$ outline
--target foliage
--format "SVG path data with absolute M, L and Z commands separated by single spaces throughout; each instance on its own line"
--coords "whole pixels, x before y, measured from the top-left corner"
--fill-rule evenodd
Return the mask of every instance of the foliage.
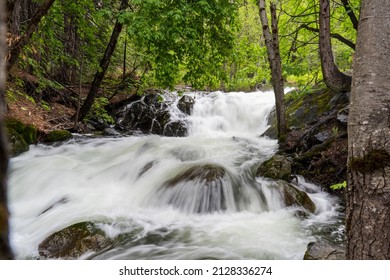
M 105 106 L 109 104 L 109 102 L 107 98 L 103 97 L 100 97 L 95 99 L 92 107 L 87 116 L 87 119 L 94 120 L 96 120 L 102 123 L 113 124 L 114 122 L 113 118 L 108 114 L 105 108 Z
M 330 186 L 330 189 L 335 190 L 337 190 L 346 188 L 346 183 L 347 185 L 346 181 L 342 181 L 344 182 L 336 184 Z
M 119 82 L 110 84 L 108 91 L 115 93 L 124 85 L 123 80 L 129 76 L 134 77 L 133 82 L 118 92 L 138 93 L 149 87 L 173 87 L 179 84 L 186 84 L 201 89 L 250 90 L 269 85 L 270 75 L 259 17 L 258 4 L 256 0 L 237 1 L 223 0 L 200 1 L 178 0 L 129 0 L 129 5 L 125 11 L 118 13 L 120 1 L 108 0 L 93 1 L 85 0 L 76 1 L 68 0 L 55 1 L 49 12 L 42 20 L 30 43 L 25 48 L 19 59 L 21 67 L 38 78 L 37 94 L 43 94 L 47 88 L 63 89 L 64 85 L 90 84 L 99 65 L 99 61 L 108 41 L 116 19 L 125 24 L 107 74 L 108 78 Z M 318 53 L 318 0 L 292 0 L 290 1 L 278 1 L 278 18 L 280 45 L 284 77 L 287 83 L 306 91 L 321 82 L 322 76 Z M 332 0 L 331 32 L 355 43 L 356 32 L 342 4 Z M 332 42 L 335 59 L 340 70 L 349 72 L 351 68 L 353 49 L 333 37 Z M 349 0 L 353 13 L 359 14 L 360 0 Z

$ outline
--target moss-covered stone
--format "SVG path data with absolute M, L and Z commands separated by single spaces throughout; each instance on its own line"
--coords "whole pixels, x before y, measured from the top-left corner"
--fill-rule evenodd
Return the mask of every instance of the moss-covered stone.
M 23 123 L 16 119 L 7 119 L 5 122 L 8 134 L 9 141 L 12 155 L 16 156 L 26 151 L 29 149 L 29 145 L 37 143 L 37 128 L 31 125 L 27 125 Z
M 281 179 L 287 181 L 289 181 L 291 176 L 291 164 L 290 162 L 285 156 L 281 155 L 275 155 L 270 159 L 262 163 L 257 170 L 256 175 L 256 176 L 269 177 L 267 178 L 277 179 Z
M 44 142 L 48 142 L 48 143 L 61 141 L 65 141 L 70 139 L 73 137 L 71 133 L 69 131 L 65 130 L 53 130 L 48 133 L 44 139 Z
M 40 243 L 38 248 L 40 256 L 46 258 L 54 258 L 75 259 L 90 251 L 98 252 L 109 246 L 113 242 L 105 234 L 102 230 L 97 227 L 93 222 L 82 222 L 70 226 L 52 234 L 41 243 Z

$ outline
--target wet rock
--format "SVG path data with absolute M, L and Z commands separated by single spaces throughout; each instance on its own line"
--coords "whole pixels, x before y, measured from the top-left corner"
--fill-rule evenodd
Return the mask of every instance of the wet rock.
M 52 131 L 51 131 L 44 137 L 43 142 L 50 143 L 57 142 L 66 141 L 73 138 L 72 134 L 69 131 L 65 130 L 54 130 Z
M 189 169 L 181 174 L 167 181 L 165 184 L 168 187 L 172 187 L 182 182 L 189 181 L 194 181 L 196 180 L 201 182 L 203 181 L 207 182 L 211 182 L 219 180 L 225 176 L 226 170 L 222 167 L 217 165 L 207 164 L 202 166 L 194 166 Z
M 24 124 L 18 120 L 14 119 L 6 119 L 5 123 L 7 130 L 8 135 L 9 143 L 11 147 L 11 152 L 12 156 L 16 156 L 20 154 L 29 150 L 29 145 L 37 143 L 37 139 L 38 129 L 33 126 Z
M 177 106 L 182 112 L 188 115 L 191 115 L 195 101 L 192 97 L 187 95 L 183 95 L 179 100 Z
M 106 128 L 104 129 L 102 134 L 105 136 L 109 136 L 118 137 L 122 135 L 122 134 L 117 131 L 113 128 L 109 127 L 110 128 Z
M 270 186 L 278 190 L 282 195 L 284 200 L 284 204 L 287 206 L 295 206 L 302 207 L 311 213 L 315 213 L 316 207 L 314 203 L 306 192 L 300 190 L 291 184 L 281 180 L 274 182 L 270 184 Z
M 283 186 L 283 191 L 284 199 L 286 206 L 293 206 L 295 205 L 300 206 L 312 213 L 314 213 L 316 209 L 316 207 L 314 203 L 310 198 L 306 192 L 297 189 L 297 188 L 290 184 L 284 183 Z
M 164 136 L 175 137 L 182 137 L 186 136 L 188 131 L 186 122 L 181 121 L 175 121 L 167 123 L 164 129 L 163 134 Z
M 345 248 L 338 246 L 321 242 L 313 242 L 309 243 L 303 259 L 306 260 L 345 260 L 345 255 L 346 253 Z
M 223 167 L 212 164 L 207 164 L 200 166 L 194 166 L 165 182 L 157 194 L 158 200 L 164 204 L 169 204 L 186 212 L 193 213 L 208 213 L 218 211 L 223 211 L 227 209 L 228 191 L 233 189 L 228 184 L 226 178 L 227 172 Z
M 256 176 L 269 177 L 267 178 L 277 179 L 281 179 L 287 181 L 289 181 L 291 176 L 291 164 L 290 160 L 286 157 L 282 155 L 275 155 L 270 159 L 262 163 L 257 170 L 256 175 Z
M 163 102 L 162 98 L 159 93 L 153 92 L 143 96 L 136 100 L 132 100 L 132 102 L 124 105 L 118 109 L 116 109 L 114 113 L 117 120 L 117 124 L 115 128 L 125 133 L 131 131 L 139 131 L 145 134 L 154 134 L 168 136 L 185 136 L 187 131 L 187 127 L 184 122 L 177 121 L 175 122 L 171 122 L 168 103 Z
M 112 242 L 105 234 L 102 230 L 97 227 L 93 222 L 82 222 L 70 226 L 52 234 L 39 244 L 38 251 L 39 249 L 39 255 L 44 258 L 53 258 L 76 259 L 89 251 L 98 252 L 109 246 Z
M 55 202 L 51 205 L 42 211 L 38 216 L 45 214 L 45 213 L 50 211 L 56 207 L 57 206 L 63 204 L 67 204 L 65 203 L 69 202 L 69 198 L 68 197 L 64 197 Z
M 156 161 L 153 161 L 149 162 L 142 168 L 137 177 L 138 178 L 142 177 L 143 175 L 155 165 L 159 162 Z

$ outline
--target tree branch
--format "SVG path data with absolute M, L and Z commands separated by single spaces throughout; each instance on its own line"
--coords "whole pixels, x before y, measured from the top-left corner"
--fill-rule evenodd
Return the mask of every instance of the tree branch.
M 337 33 L 331 33 L 330 36 L 345 44 L 354 50 L 355 50 L 355 44 L 351 41 L 345 38 L 339 34 Z M 303 29 L 301 28 L 314 32 L 319 33 L 319 30 L 320 29 L 311 27 L 306 24 L 302 24 L 299 28 L 299 29 Z

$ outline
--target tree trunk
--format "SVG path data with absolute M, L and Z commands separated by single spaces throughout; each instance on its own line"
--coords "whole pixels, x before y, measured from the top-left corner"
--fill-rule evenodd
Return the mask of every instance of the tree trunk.
M 0 259 L 12 259 L 12 253 L 10 247 L 8 235 L 8 218 L 9 214 L 7 206 L 6 178 L 8 163 L 7 142 L 5 139 L 6 134 L 3 126 L 5 102 L 4 103 L 5 88 L 6 74 L 5 59 L 4 61 L 5 53 L 6 23 L 5 6 L 4 0 L 0 0 L 0 93 L 1 97 L 0 112 Z
M 347 259 L 390 259 L 390 46 L 390 6 L 387 0 L 363 0 L 354 62 L 354 71 L 350 105 L 348 129 L 349 138 L 348 143 L 348 180 L 346 196 Z
M 31 38 L 43 16 L 45 16 L 55 0 L 46 0 L 37 10 L 29 22 L 26 32 L 17 40 L 11 45 L 9 50 L 7 70 L 9 71 L 16 62 L 17 61 L 22 50 L 29 42 Z
M 85 118 L 92 106 L 103 79 L 108 68 L 112 55 L 115 50 L 118 38 L 124 25 L 117 19 L 109 42 L 107 46 L 104 54 L 99 66 L 100 66 L 94 77 L 92 84 L 87 97 L 82 106 L 79 113 L 78 121 L 82 121 Z M 121 4 L 120 11 L 122 11 L 126 8 L 128 4 L 128 0 L 122 0 Z
M 263 30 L 263 34 L 265 41 L 269 63 L 270 64 L 272 85 L 274 90 L 276 108 L 277 124 L 278 134 L 278 138 L 280 142 L 284 142 L 286 135 L 287 131 L 286 126 L 286 116 L 284 98 L 284 83 L 282 73 L 281 61 L 279 47 L 278 26 L 277 24 L 276 7 L 274 3 L 271 3 L 270 9 L 271 13 L 271 21 L 272 35 L 271 33 L 267 17 L 265 0 L 259 0 L 259 10 L 260 18 Z
M 330 0 L 320 0 L 319 25 L 319 53 L 320 57 L 323 76 L 325 84 L 331 89 L 337 91 L 349 91 L 351 86 L 351 77 L 341 72 L 335 64 L 331 45 L 330 20 Z

